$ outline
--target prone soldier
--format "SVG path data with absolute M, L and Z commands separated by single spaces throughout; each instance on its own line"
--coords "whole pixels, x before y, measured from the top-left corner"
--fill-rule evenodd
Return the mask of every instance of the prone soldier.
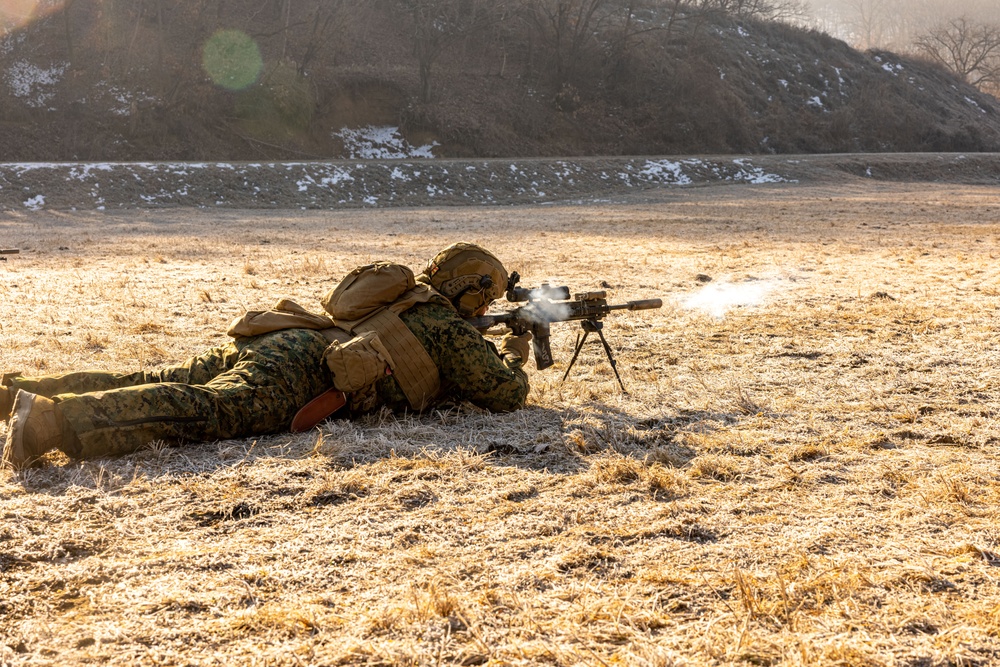
M 508 272 L 496 256 L 476 244 L 458 243 L 439 251 L 418 277 L 399 264 L 379 263 L 354 270 L 323 302 L 329 316 L 313 314 L 284 299 L 273 310 L 249 313 L 229 327 L 233 340 L 175 366 L 126 374 L 92 371 L 34 377 L 4 374 L 0 388 L 0 419 L 9 419 L 2 463 L 19 470 L 54 449 L 82 459 L 130 453 L 154 441 L 201 442 L 307 429 L 339 409 L 353 416 L 385 407 L 394 411 L 421 411 L 447 401 L 467 401 L 493 412 L 513 411 L 523 406 L 530 386 L 523 368 L 532 334 L 507 334 L 496 347 L 464 319 L 482 315 L 507 287 Z

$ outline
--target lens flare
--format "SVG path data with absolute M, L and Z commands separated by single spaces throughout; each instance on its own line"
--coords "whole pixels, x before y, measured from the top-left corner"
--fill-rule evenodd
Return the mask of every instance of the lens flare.
M 263 68 L 263 61 L 258 45 L 250 36 L 240 30 L 230 29 L 217 32 L 206 42 L 203 51 L 203 68 L 214 83 L 226 89 L 235 91 L 245 89 L 256 82 Z
M 0 0 L 0 38 L 44 16 L 62 9 L 64 2 L 45 2 L 41 0 Z

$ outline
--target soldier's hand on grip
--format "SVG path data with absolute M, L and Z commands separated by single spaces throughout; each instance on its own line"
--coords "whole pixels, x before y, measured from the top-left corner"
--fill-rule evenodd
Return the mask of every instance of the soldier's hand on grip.
M 532 339 L 532 333 L 529 331 L 520 335 L 516 335 L 512 333 L 508 333 L 503 336 L 500 342 L 499 349 L 502 356 L 507 357 L 508 354 L 518 357 L 520 361 L 520 365 L 524 365 L 529 358 L 530 343 Z

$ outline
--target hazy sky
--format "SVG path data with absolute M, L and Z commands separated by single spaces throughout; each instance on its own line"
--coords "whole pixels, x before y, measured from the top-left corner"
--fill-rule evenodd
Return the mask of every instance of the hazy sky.
M 946 21 L 964 16 L 985 22 L 1000 23 L 1000 0 L 807 0 L 817 27 L 862 48 L 874 46 L 903 47 L 930 28 Z
M 963 14 L 976 15 L 1000 15 L 1000 1 L 996 0 L 808 0 L 808 4 L 814 9 L 819 10 L 830 8 L 843 12 L 856 13 L 860 11 L 872 11 L 879 7 L 886 7 L 904 14 L 909 13 L 917 14 L 928 11 L 945 15 L 959 16 Z

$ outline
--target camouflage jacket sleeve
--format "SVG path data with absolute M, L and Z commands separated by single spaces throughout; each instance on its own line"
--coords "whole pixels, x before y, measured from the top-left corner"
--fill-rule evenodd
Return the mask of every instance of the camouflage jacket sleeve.
M 420 341 L 438 366 L 442 387 L 442 400 L 467 400 L 480 407 L 497 412 L 511 411 L 523 407 L 529 390 L 528 377 L 523 369 L 501 357 L 495 346 L 449 308 L 435 304 L 420 304 L 401 314 L 401 319 Z

